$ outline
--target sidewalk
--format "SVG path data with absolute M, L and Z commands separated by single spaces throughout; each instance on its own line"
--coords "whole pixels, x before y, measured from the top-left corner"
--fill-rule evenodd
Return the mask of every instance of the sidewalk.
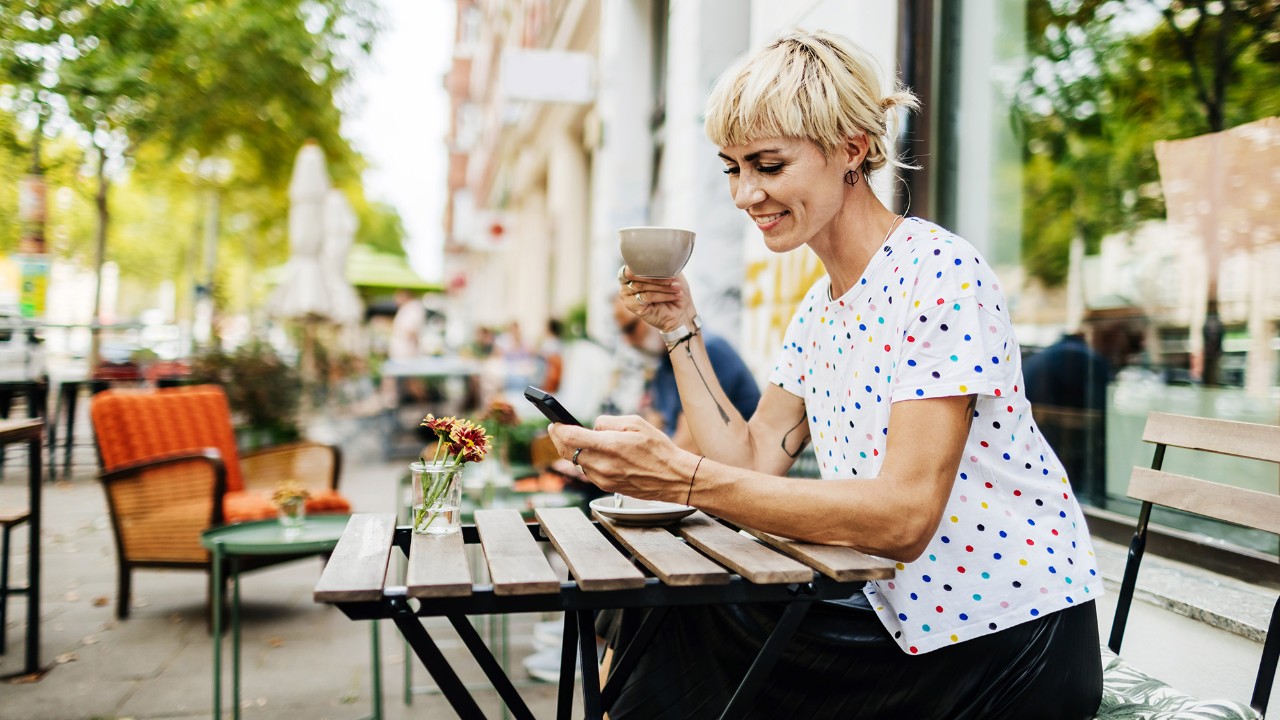
M 115 552 L 105 502 L 87 457 L 74 468 L 72 480 L 46 486 L 41 661 L 53 668 L 37 683 L 0 685 L 0 717 L 17 719 L 144 718 L 151 720 L 211 717 L 212 645 L 204 623 L 205 575 L 192 572 L 140 571 L 134 575 L 134 610 L 127 621 L 115 621 Z M 245 575 L 243 582 L 243 717 L 353 720 L 371 715 L 370 635 L 368 623 L 351 621 L 335 609 L 313 603 L 310 595 L 321 570 L 318 559 L 308 559 Z M 1122 653 L 1137 666 L 1193 695 L 1248 700 L 1261 651 L 1261 643 L 1142 601 L 1135 601 Z M 312 429 L 314 439 L 341 444 L 344 457 L 342 488 L 361 512 L 393 512 L 395 487 L 402 463 L 383 463 L 376 426 L 346 421 Z M 403 704 L 404 646 L 389 622 L 380 627 L 384 718 L 453 718 L 453 712 L 439 694 L 417 694 L 409 708 Z M 1269 605 L 1277 594 L 1148 557 L 1143 579 L 1175 573 L 1183 586 L 1201 583 L 1230 589 L 1233 607 L 1245 596 Z M 445 620 L 429 620 L 433 634 L 468 683 L 484 679 Z M 510 630 L 512 676 L 524 679 L 521 660 L 533 651 L 532 628 L 541 615 L 514 616 Z M 11 597 L 7 654 L 0 656 L 0 675 L 21 667 L 24 599 Z M 555 716 L 555 686 L 530 682 L 518 688 L 537 718 Z M 0 506 L 25 497 L 21 465 L 13 454 L 0 489 Z M 1118 574 L 1124 548 L 1100 542 L 1098 553 L 1108 580 Z M 1115 584 L 1109 583 L 1109 594 L 1099 601 L 1100 626 L 1105 640 L 1114 606 Z M 487 716 L 501 716 L 496 692 L 472 690 Z M 15 532 L 15 575 L 24 577 L 25 531 Z M 415 685 L 428 686 L 431 679 L 413 657 Z M 224 690 L 230 695 L 230 660 L 225 658 Z

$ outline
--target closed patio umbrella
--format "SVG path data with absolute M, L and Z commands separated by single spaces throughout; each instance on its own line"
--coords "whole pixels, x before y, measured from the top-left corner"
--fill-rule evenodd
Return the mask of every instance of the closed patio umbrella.
M 359 321 L 363 313 L 362 303 L 346 277 L 346 268 L 348 256 L 354 241 L 358 220 L 343 192 L 337 189 L 330 189 L 325 197 L 323 239 L 321 255 L 321 268 L 324 288 L 330 305 L 328 315 L 336 324 L 349 325 Z
M 290 206 L 288 227 L 291 252 L 283 280 L 272 296 L 270 305 L 272 314 L 278 317 L 301 319 L 322 319 L 330 317 L 331 306 L 324 283 L 324 272 L 322 268 L 322 254 L 324 239 L 325 203 L 330 184 L 323 151 L 314 141 L 308 141 L 300 150 L 295 161 L 289 189 Z

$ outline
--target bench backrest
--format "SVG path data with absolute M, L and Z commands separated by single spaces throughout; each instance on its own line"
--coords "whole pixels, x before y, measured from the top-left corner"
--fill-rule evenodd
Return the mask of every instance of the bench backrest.
M 1157 445 L 1151 468 L 1134 467 L 1127 492 L 1131 498 L 1142 501 L 1137 526 L 1130 548 L 1108 646 L 1114 653 L 1119 651 L 1145 545 L 1151 510 L 1155 505 L 1175 509 L 1280 535 L 1280 495 L 1233 486 L 1210 480 L 1164 472 L 1162 468 L 1165 452 L 1168 447 L 1208 452 L 1280 464 L 1280 427 L 1249 423 L 1184 416 L 1155 412 L 1149 414 L 1142 440 Z M 1269 625 L 1251 705 L 1261 713 L 1265 711 L 1280 656 L 1280 604 L 1278 600 Z

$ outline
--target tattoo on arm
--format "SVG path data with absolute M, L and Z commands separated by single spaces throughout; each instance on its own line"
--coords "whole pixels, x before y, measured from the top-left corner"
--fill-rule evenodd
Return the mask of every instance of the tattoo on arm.
M 801 439 L 795 451 L 792 452 L 787 449 L 787 442 L 792 433 L 799 429 L 803 425 L 807 422 L 806 418 L 802 415 L 801 419 L 789 430 L 785 433 L 780 442 L 780 447 L 788 457 L 794 460 L 800 455 L 810 442 L 810 437 L 805 437 Z
M 695 359 L 689 342 L 685 342 L 685 347 L 688 357 L 714 404 L 723 422 L 726 426 L 730 424 L 731 420 L 727 413 L 711 390 Z

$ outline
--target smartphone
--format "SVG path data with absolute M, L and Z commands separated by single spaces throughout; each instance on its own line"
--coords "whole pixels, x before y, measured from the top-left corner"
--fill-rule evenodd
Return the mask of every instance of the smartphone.
M 580 422 L 575 419 L 558 401 L 553 395 L 541 389 L 531 386 L 527 386 L 524 392 L 525 397 L 532 403 L 552 422 L 581 426 Z

